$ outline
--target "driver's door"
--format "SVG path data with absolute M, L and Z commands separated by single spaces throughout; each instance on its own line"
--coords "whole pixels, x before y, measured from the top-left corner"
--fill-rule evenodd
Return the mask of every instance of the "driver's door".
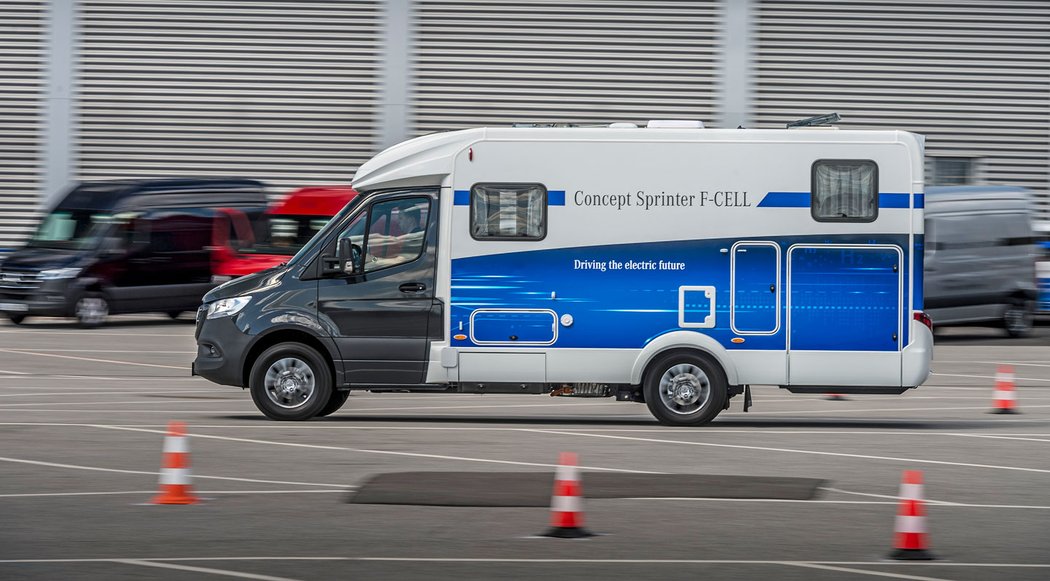
M 352 385 L 410 385 L 424 383 L 428 348 L 428 324 L 435 307 L 434 300 L 437 211 L 436 196 L 414 193 L 400 193 L 376 198 L 357 214 L 322 253 L 322 264 L 338 266 L 338 271 L 323 274 L 318 287 L 318 317 L 329 329 L 341 355 L 347 381 Z M 403 232 L 398 229 L 399 213 L 409 209 L 419 212 L 425 227 L 416 232 Z M 340 247 L 353 249 L 352 254 L 333 261 Z

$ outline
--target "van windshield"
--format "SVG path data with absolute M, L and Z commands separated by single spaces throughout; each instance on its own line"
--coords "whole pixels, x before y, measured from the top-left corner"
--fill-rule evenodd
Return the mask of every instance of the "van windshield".
M 294 255 L 328 223 L 329 217 L 325 216 L 295 215 L 266 215 L 255 224 L 256 240 L 253 244 L 242 244 L 236 250 L 240 253 L 251 254 Z
M 79 250 L 92 248 L 96 246 L 109 228 L 112 221 L 112 216 L 91 210 L 74 210 L 60 209 L 52 212 L 46 217 L 28 242 L 28 246 L 69 250 Z

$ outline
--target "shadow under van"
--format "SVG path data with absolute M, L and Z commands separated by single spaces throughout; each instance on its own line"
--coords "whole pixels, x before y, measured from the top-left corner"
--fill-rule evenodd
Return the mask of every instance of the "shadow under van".
M 1035 268 L 1037 253 L 1031 223 L 1031 194 L 1023 188 L 998 186 L 927 187 L 925 199 L 924 307 L 936 326 L 969 325 L 999 325 L 1011 336 L 1023 336 L 1031 331 L 1036 310 L 1037 290 Z
M 123 180 L 84 182 L 74 187 L 44 219 L 25 246 L 9 254 L 0 267 L 0 312 L 17 325 L 28 316 L 75 316 L 83 327 L 101 325 L 109 314 L 153 312 L 167 313 L 174 318 L 184 311 L 196 311 L 204 294 L 216 285 L 212 273 L 215 220 L 225 219 L 221 209 L 234 208 L 250 216 L 259 216 L 266 210 L 267 198 L 264 183 L 245 179 L 168 179 L 160 180 Z

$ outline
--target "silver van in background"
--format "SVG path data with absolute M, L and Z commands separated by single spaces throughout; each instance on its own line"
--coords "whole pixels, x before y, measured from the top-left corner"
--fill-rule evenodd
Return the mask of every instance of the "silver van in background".
M 1031 222 L 1031 194 L 1023 188 L 1000 186 L 927 187 L 925 198 L 924 307 L 936 326 L 971 324 L 990 324 L 1002 326 L 1010 336 L 1023 336 L 1031 330 L 1037 306 L 1037 290 L 1035 268 L 1037 253 Z

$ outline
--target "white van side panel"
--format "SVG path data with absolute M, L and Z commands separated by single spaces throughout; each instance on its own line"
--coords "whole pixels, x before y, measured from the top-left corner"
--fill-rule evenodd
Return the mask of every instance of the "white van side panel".
M 442 183 L 438 297 L 445 303 L 446 340 L 433 344 L 427 382 L 469 381 L 512 382 L 539 377 L 537 352 L 544 354 L 542 370 L 546 382 L 640 383 L 645 366 L 668 342 L 710 352 L 724 366 L 731 384 L 902 385 L 902 350 L 912 342 L 911 310 L 921 305 L 921 291 L 916 292 L 915 226 L 921 225 L 922 191 L 912 191 L 922 170 L 911 166 L 922 154 L 897 132 L 694 131 L 672 140 L 660 130 L 611 131 L 603 138 L 595 137 L 600 131 L 489 131 L 483 137 L 475 132 L 454 157 L 454 171 Z M 899 334 L 890 348 L 798 350 L 805 373 L 791 375 L 788 249 L 796 244 L 840 244 L 894 248 L 900 259 L 899 307 L 891 322 Z M 476 240 L 470 234 L 471 189 L 475 184 L 541 183 L 548 192 L 545 238 L 536 241 Z M 812 164 L 819 159 L 873 160 L 879 166 L 879 214 L 873 222 L 817 222 L 809 206 Z M 477 315 L 483 311 L 523 315 L 533 330 L 549 324 L 528 313 L 549 313 L 554 332 L 540 344 L 515 344 L 514 331 L 499 339 L 499 317 Z M 753 280 L 737 279 L 754 271 L 751 266 L 734 275 L 731 249 L 743 242 L 746 249 L 771 250 Z M 770 309 L 771 324 L 738 325 L 742 309 Z M 756 292 L 765 285 L 773 298 L 749 305 L 740 288 Z M 809 357 L 850 361 L 855 353 L 861 360 L 840 365 L 810 364 Z M 471 322 L 491 325 L 480 343 Z M 928 365 L 904 374 L 911 377 L 928 373 Z M 873 375 L 874 368 L 896 369 L 891 375 Z

